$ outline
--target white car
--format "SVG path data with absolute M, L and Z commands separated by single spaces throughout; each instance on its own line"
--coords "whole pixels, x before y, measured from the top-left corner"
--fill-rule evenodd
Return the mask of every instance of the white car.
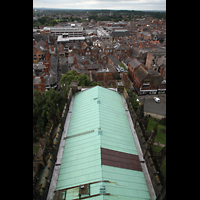
M 155 102 L 160 102 L 160 99 L 158 97 L 154 97 Z

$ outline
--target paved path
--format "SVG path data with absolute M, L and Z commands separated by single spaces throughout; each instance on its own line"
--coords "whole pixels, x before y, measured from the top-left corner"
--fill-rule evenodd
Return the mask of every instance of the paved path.
M 162 146 L 160 147 L 165 147 L 165 145 L 163 144 L 159 144 L 156 142 L 154 142 L 153 145 Z
M 144 116 L 148 115 L 152 115 L 150 116 L 160 119 L 164 118 L 165 116 L 152 113 L 146 112 L 144 112 Z

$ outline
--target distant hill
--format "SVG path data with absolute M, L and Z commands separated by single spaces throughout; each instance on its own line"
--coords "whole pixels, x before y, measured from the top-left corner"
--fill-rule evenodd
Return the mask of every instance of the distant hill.
M 88 10 L 86 11 L 93 10 L 93 11 L 96 10 L 100 10 L 113 11 L 111 10 L 113 9 L 71 9 L 57 8 L 49 8 L 41 7 L 39 8 L 33 7 L 34 11 L 35 9 L 38 10 L 68 10 L 79 11 L 83 10 L 84 11 Z M 133 10 L 135 11 L 150 12 L 166 12 L 166 10 Z M 117 10 L 113 10 L 114 11 L 119 11 Z M 122 11 L 126 11 L 126 10 L 121 10 Z M 129 11 L 131 10 L 127 10 L 128 11 Z

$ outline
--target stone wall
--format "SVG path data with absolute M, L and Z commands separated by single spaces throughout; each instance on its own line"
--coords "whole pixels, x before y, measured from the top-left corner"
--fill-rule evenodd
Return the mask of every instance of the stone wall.
M 137 116 L 132 106 L 130 100 L 129 102 L 129 97 L 127 92 L 125 88 L 123 94 L 126 100 L 131 117 L 134 124 L 134 127 L 138 137 L 140 144 L 144 157 L 145 162 L 147 166 L 148 170 L 156 196 L 157 197 L 160 193 L 163 186 L 161 183 L 161 181 L 157 173 L 157 171 L 154 164 L 152 157 L 149 150 L 147 141 L 145 139 L 140 126 L 137 119 Z
M 54 167 L 56 160 L 57 155 L 59 146 L 60 145 L 60 141 L 64 127 L 65 122 L 67 114 L 68 114 L 69 106 L 71 101 L 72 95 L 72 88 L 70 88 L 70 89 L 67 100 L 66 101 L 58 127 L 55 138 L 54 139 L 52 151 L 51 151 L 49 160 L 47 164 L 47 169 L 45 173 L 45 177 L 41 185 L 40 192 L 41 200 L 46 200 L 47 194 L 48 194 L 48 190 L 50 185 L 51 179 L 53 172 Z M 51 135 L 50 132 L 49 135 Z M 52 131 L 51 129 L 50 131 Z

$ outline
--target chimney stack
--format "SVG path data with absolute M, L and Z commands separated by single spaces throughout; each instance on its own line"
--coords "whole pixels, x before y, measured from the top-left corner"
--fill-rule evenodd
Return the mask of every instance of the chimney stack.
M 41 76 L 40 78 L 42 83 L 45 83 L 44 76 Z
M 49 45 L 47 40 L 45 42 L 47 50 L 48 48 L 49 50 Z
M 75 56 L 74 60 L 73 65 L 75 65 L 77 60 Z
M 54 45 L 51 46 L 51 51 L 54 51 Z
M 33 39 L 33 45 L 35 45 L 35 39 Z
M 50 54 L 51 53 L 47 52 L 46 57 L 46 61 L 49 62 Z

